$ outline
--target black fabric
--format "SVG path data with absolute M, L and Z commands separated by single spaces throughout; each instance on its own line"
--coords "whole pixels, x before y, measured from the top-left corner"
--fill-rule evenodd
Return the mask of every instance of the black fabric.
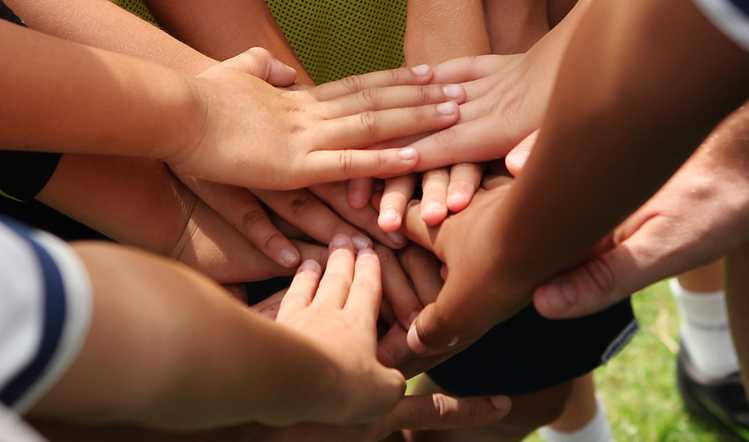
M 631 336 L 637 329 L 630 301 L 626 300 L 603 312 L 584 318 L 561 321 L 553 321 L 541 317 L 532 305 L 508 321 L 495 327 L 476 343 L 463 352 L 429 371 L 430 378 L 438 385 L 453 395 L 464 396 L 476 396 L 502 394 L 511 395 L 522 395 L 540 391 L 574 379 L 590 372 L 602 364 L 625 346 Z M 256 304 L 290 285 L 291 278 L 277 278 L 247 285 L 248 305 Z
M 22 201 L 31 200 L 42 190 L 56 169 L 60 158 L 60 154 L 46 153 L 35 153 L 0 150 L 0 190 L 4 193 Z M 0 0 L 0 19 L 8 21 L 23 26 L 22 21 Z
M 531 305 L 510 320 L 495 327 L 471 347 L 428 372 L 431 379 L 448 392 L 460 396 L 491 395 L 520 395 L 532 393 L 555 386 L 588 373 L 602 364 L 621 349 L 636 330 L 631 304 L 628 299 L 601 313 L 580 319 L 554 321 L 543 318 Z

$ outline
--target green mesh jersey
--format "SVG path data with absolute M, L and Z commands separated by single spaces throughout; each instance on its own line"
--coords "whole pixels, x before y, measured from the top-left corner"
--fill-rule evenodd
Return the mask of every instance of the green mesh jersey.
M 319 83 L 335 80 L 350 75 L 397 67 L 403 63 L 403 39 L 407 9 L 407 0 L 266 0 L 289 42 L 312 78 Z M 112 0 L 113 2 L 150 21 L 156 23 L 143 0 Z

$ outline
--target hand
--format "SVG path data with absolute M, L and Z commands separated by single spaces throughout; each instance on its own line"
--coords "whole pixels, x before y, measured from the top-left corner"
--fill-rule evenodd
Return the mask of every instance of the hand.
M 354 77 L 307 90 L 293 91 L 277 89 L 246 73 L 254 71 L 256 48 L 209 69 L 199 76 L 194 86 L 205 116 L 203 126 L 193 144 L 168 155 L 167 162 L 180 173 L 208 180 L 247 187 L 282 190 L 308 186 L 312 184 L 371 176 L 391 176 L 409 173 L 419 159 L 412 149 L 355 150 L 391 140 L 444 128 L 456 122 L 459 114 L 456 103 L 447 100 L 440 85 L 423 86 L 431 80 L 431 71 L 426 67 L 419 70 L 400 69 Z M 286 84 L 293 83 L 293 70 L 287 67 L 289 73 Z
M 335 368 L 331 393 L 319 399 L 319 404 L 310 404 L 316 415 L 314 421 L 335 424 L 350 424 L 371 422 L 390 412 L 402 398 L 405 386 L 405 379 L 398 371 L 384 367 L 376 359 L 377 334 L 376 325 L 382 293 L 379 260 L 371 248 L 360 249 L 355 257 L 354 246 L 349 237 L 338 235 L 331 244 L 331 251 L 326 270 L 321 280 L 321 267 L 314 261 L 305 261 L 283 299 L 276 320 L 301 333 L 324 353 L 328 355 Z
M 659 192 L 615 230 L 586 263 L 559 276 L 535 291 L 534 302 L 538 312 L 550 318 L 567 318 L 581 316 L 602 310 L 652 283 L 710 262 L 736 249 L 749 239 L 749 181 L 745 172 L 749 160 L 744 141 L 749 130 L 749 110 L 743 108 L 722 124 L 694 155 Z M 515 163 L 513 169 L 518 170 L 523 165 L 521 161 Z
M 509 398 L 503 396 L 489 397 L 455 398 L 440 394 L 405 397 L 391 412 L 370 424 L 344 426 L 335 426 L 315 424 L 305 424 L 284 428 L 277 428 L 258 426 L 252 426 L 241 431 L 242 436 L 241 440 L 261 440 L 267 442 L 377 442 L 403 430 L 420 431 L 480 427 L 497 423 L 508 414 L 510 407 Z
M 523 306 L 524 299 L 506 298 L 495 275 L 502 262 L 501 248 L 497 239 L 493 237 L 495 212 L 510 188 L 512 180 L 505 176 L 493 176 L 484 180 L 483 188 L 479 190 L 470 206 L 463 211 L 447 218 L 439 228 L 431 228 L 421 219 L 419 204 L 411 204 L 406 217 L 406 233 L 409 238 L 434 253 L 447 267 L 446 281 L 435 301 L 426 306 L 413 323 L 408 332 L 408 345 L 413 352 L 420 355 L 431 354 L 441 355 L 466 347 L 498 322 L 511 316 Z

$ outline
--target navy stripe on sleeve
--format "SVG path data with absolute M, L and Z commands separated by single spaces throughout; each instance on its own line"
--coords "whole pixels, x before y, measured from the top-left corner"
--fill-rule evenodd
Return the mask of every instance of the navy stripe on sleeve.
M 54 357 L 60 342 L 63 333 L 67 309 L 66 296 L 62 275 L 53 259 L 45 249 L 29 235 L 29 231 L 12 222 L 0 217 L 0 221 L 28 243 L 36 256 L 44 281 L 44 307 L 42 311 L 43 318 L 40 318 L 42 325 L 41 340 L 34 356 L 29 362 L 0 392 L 0 402 L 12 407 L 42 378 Z

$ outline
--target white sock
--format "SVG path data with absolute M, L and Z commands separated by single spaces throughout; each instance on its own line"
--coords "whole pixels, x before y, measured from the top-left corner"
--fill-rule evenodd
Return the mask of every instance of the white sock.
M 564 432 L 558 431 L 548 426 L 541 428 L 539 431 L 540 436 L 547 442 L 613 442 L 611 431 L 602 401 L 598 400 L 596 413 L 592 420 L 578 430 L 573 432 Z
M 705 293 L 692 292 L 683 288 L 676 279 L 672 279 L 669 284 L 673 294 L 676 299 L 681 319 L 680 331 L 682 343 L 686 348 L 695 367 L 700 373 L 708 377 L 718 378 L 738 371 L 738 362 L 730 332 L 726 309 L 724 291 Z

